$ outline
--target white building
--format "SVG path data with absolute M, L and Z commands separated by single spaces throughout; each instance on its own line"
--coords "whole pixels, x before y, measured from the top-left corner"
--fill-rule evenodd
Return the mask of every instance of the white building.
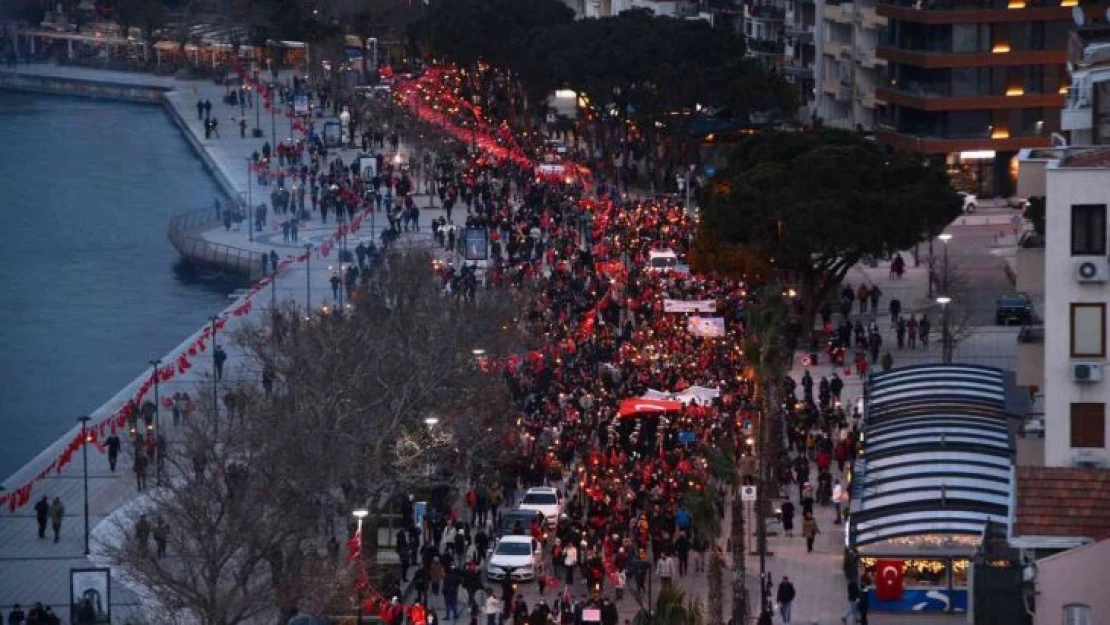
M 859 128 L 869 131 L 874 129 L 876 120 L 875 88 L 885 65 L 885 60 L 877 58 L 875 52 L 880 33 L 887 23 L 887 19 L 876 14 L 876 0 L 857 0 L 851 3 L 840 0 L 817 0 L 818 20 L 816 35 L 819 42 L 815 68 L 816 96 L 816 113 L 827 125 L 852 130 Z
M 1108 306 L 1110 302 L 1110 257 L 1108 211 L 1110 200 L 1110 147 L 1075 147 L 1025 150 L 1019 154 L 1019 193 L 1026 197 L 1045 196 L 1046 224 L 1043 253 L 1044 304 L 1038 312 L 1044 318 L 1043 343 L 1021 346 L 1034 356 L 1020 353 L 1018 377 L 1041 388 L 1045 426 L 1044 459 L 1045 466 L 1110 466 L 1107 406 L 1110 402 L 1110 372 L 1107 368 Z M 1022 366 L 1036 362 L 1035 350 L 1042 350 L 1043 372 L 1040 381 L 1022 373 Z
M 1061 113 L 1061 130 L 1067 133 L 1073 145 L 1110 145 L 1110 28 L 1102 26 L 1098 28 L 1078 29 L 1072 33 L 1070 47 L 1072 60 L 1069 64 L 1071 81 L 1064 107 Z

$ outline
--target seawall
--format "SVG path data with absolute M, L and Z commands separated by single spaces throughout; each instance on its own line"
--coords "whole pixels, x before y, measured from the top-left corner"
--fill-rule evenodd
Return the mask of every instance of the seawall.
M 106 82 L 59 76 L 47 76 L 24 73 L 10 73 L 0 73 L 0 89 L 22 92 L 55 95 L 64 95 L 118 100 L 141 103 L 158 104 L 162 103 L 166 88 L 160 86 L 114 82 Z

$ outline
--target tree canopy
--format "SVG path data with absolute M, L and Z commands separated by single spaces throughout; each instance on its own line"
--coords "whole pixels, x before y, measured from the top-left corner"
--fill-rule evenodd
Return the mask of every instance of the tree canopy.
M 797 133 L 764 132 L 740 142 L 706 193 L 700 239 L 749 251 L 737 257 L 765 258 L 778 277 L 799 284 L 804 308 L 803 331 L 810 330 L 815 310 L 827 292 L 842 280 L 848 269 L 865 257 L 903 250 L 936 233 L 960 213 L 962 203 L 942 170 L 923 164 L 919 156 L 892 154 L 862 136 L 842 131 L 825 130 L 819 132 Z M 746 271 L 744 266 L 718 266 L 713 263 L 725 255 L 706 255 L 700 270 Z
M 416 35 L 434 54 L 444 56 L 464 66 L 472 65 L 480 60 L 507 67 L 514 66 L 531 35 L 537 30 L 569 23 L 574 20 L 574 11 L 557 0 L 437 0 L 428 15 L 416 24 Z

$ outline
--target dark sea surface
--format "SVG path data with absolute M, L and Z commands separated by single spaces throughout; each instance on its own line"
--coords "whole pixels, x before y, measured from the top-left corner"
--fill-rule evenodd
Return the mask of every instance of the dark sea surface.
M 0 335 L 0 480 L 8 477 L 74 425 L 78 417 L 97 409 L 147 368 L 151 358 L 160 358 L 205 324 L 206 318 L 230 304 L 226 295 L 238 286 L 184 268 L 166 236 L 171 214 L 211 205 L 221 191 L 164 110 L 159 106 L 0 92 Z

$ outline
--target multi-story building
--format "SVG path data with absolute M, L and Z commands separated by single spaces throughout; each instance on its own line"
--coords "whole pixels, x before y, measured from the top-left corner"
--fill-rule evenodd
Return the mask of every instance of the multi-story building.
M 743 9 L 743 22 L 742 27 L 748 55 L 759 59 L 771 68 L 780 69 L 786 64 L 786 37 L 785 32 L 786 0 L 752 0 L 745 3 Z
M 1110 230 L 1110 147 L 1073 147 L 1024 150 L 1019 155 L 1019 192 L 1045 198 L 1045 225 L 1041 266 L 1044 304 L 1038 312 L 1043 319 L 1043 329 L 1019 348 L 1018 379 L 1024 378 L 1043 395 L 1044 433 L 1044 465 L 1052 467 L 1087 466 L 1110 467 L 1110 429 L 1106 411 L 1110 400 L 1110 372 L 1108 368 L 1108 324 L 1107 309 L 1110 304 Z M 1039 378 L 1022 371 L 1023 367 L 1042 365 Z
M 876 56 L 876 46 L 881 32 L 886 25 L 886 19 L 877 13 L 875 0 L 818 0 L 818 49 L 815 74 L 817 79 L 816 115 L 827 125 L 854 130 L 870 131 L 875 128 L 877 117 L 876 87 L 885 61 Z
M 1069 45 L 1069 55 L 1070 85 L 1061 118 L 1061 127 L 1072 145 L 1110 145 L 1110 24 L 1104 20 L 1076 28 L 1071 34 Z
M 814 76 L 814 68 L 818 52 L 815 35 L 817 16 L 815 0 L 786 0 L 783 32 L 785 40 L 784 57 L 782 69 L 785 78 L 797 86 L 798 102 L 802 112 L 801 118 L 808 117 L 815 105 L 817 91 Z
M 888 66 L 876 91 L 876 100 L 883 102 L 878 139 L 894 148 L 919 152 L 946 164 L 958 186 L 985 196 L 1010 196 L 1014 187 L 1011 172 L 1016 152 L 1021 148 L 1050 146 L 1052 134 L 1060 130 L 1060 115 L 1068 85 L 1066 68 L 1068 35 L 1074 24 L 1073 13 L 1100 17 L 1106 4 L 1087 0 L 878 0 L 877 14 L 888 19 L 888 26 L 877 48 L 877 57 L 885 60 Z

